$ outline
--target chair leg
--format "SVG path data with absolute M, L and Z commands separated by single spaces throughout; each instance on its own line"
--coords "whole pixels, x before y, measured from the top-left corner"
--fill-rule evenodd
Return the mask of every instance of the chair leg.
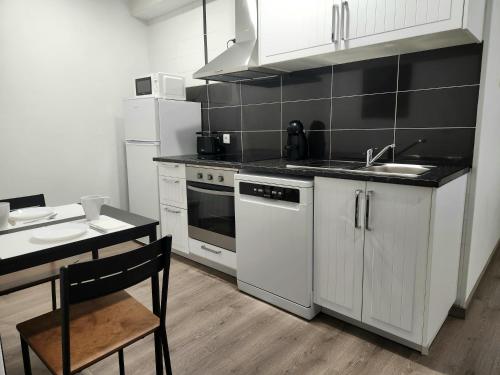
M 56 280 L 54 279 L 52 280 L 51 281 L 51 287 L 52 305 L 52 309 L 53 311 L 57 309 L 57 305 L 56 290 Z
M 163 363 L 162 356 L 162 349 L 161 336 L 159 331 L 158 330 L 154 332 L 155 352 L 155 353 L 156 375 L 163 375 L 163 368 L 162 361 Z
M 24 340 L 25 339 L 21 338 L 21 346 L 23 362 L 24 370 L 25 375 L 32 375 L 30 359 L 29 348 L 27 344 Z
M 166 374 L 168 375 L 172 375 L 171 363 L 170 358 L 168 343 L 166 332 L 165 328 L 160 328 L 161 332 L 161 338 L 163 349 L 164 358 Z
M 119 365 L 120 375 L 125 375 L 124 357 L 123 349 L 122 349 L 118 351 L 119 361 Z

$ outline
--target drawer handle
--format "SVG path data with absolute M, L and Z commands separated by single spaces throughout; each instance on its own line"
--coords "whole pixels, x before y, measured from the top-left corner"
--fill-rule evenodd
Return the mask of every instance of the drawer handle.
M 368 231 L 372 231 L 373 229 L 371 225 L 371 212 L 372 208 L 371 205 L 373 198 L 374 191 L 367 191 L 366 195 L 365 224 L 365 229 Z
M 174 210 L 167 208 L 165 208 L 166 211 L 172 213 L 176 214 L 180 214 L 182 212 L 179 210 Z
M 204 245 L 201 246 L 202 249 L 215 254 L 221 254 L 222 252 L 221 250 L 217 250 L 209 248 Z
M 181 181 L 172 179 L 164 178 L 162 179 L 166 182 L 174 183 L 178 183 Z

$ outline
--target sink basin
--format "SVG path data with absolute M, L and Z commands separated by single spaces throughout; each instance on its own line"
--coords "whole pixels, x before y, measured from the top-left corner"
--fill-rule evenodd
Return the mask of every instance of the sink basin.
M 356 172 L 358 172 L 382 175 L 389 175 L 409 177 L 416 177 L 425 173 L 430 170 L 431 166 L 416 165 L 410 164 L 404 164 L 388 163 L 381 165 L 375 165 L 358 169 Z

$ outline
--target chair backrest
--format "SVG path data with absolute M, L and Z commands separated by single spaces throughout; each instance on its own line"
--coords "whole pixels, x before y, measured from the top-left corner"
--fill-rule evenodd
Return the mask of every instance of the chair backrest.
M 165 322 L 172 237 L 166 236 L 157 241 L 128 252 L 100 259 L 92 260 L 86 262 L 71 264 L 60 269 L 61 326 L 62 330 L 63 374 L 69 374 L 70 368 L 70 339 L 69 335 L 70 305 L 94 299 L 126 289 L 150 278 L 152 282 L 153 311 L 160 319 L 160 323 L 164 328 Z M 163 270 L 161 299 L 159 293 L 159 284 L 158 273 Z
M 10 202 L 10 209 L 13 210 L 30 207 L 43 207 L 47 204 L 45 202 L 44 193 L 35 195 L 20 197 L 5 199 L 0 199 L 1 202 Z

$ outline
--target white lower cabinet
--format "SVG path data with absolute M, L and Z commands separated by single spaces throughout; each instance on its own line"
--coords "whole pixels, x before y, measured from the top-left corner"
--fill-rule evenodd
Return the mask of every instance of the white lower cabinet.
M 236 253 L 213 245 L 209 245 L 194 239 L 190 238 L 189 241 L 189 245 L 190 253 L 207 260 L 211 262 L 233 271 L 228 273 L 234 273 L 236 270 Z M 226 269 L 221 269 L 221 271 L 226 272 Z
M 187 211 L 188 210 L 172 206 L 164 205 L 162 204 L 160 208 L 161 210 L 161 227 L 163 236 L 170 235 L 172 236 L 172 248 L 179 252 L 187 254 L 189 253 L 188 238 L 188 224 Z
M 425 352 L 436 335 L 456 297 L 456 289 L 467 176 L 465 175 L 439 188 L 432 188 L 315 177 L 315 237 L 314 241 L 315 283 L 314 297 L 316 303 L 337 315 L 392 338 Z

